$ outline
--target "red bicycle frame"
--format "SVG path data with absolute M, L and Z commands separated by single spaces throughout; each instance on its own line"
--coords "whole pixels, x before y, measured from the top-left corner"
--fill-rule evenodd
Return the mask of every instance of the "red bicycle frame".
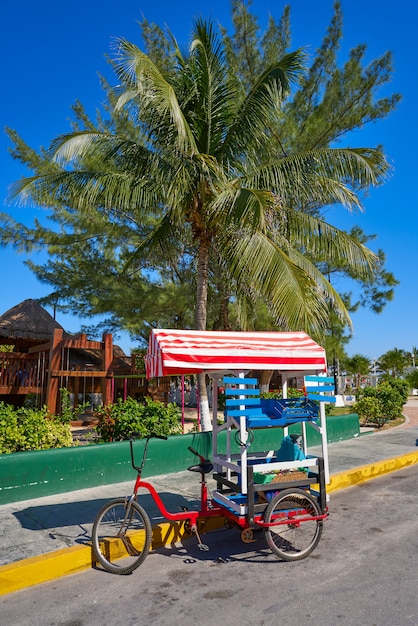
M 140 473 L 136 479 L 133 493 L 133 497 L 137 498 L 138 490 L 142 488 L 146 489 L 152 497 L 159 511 L 163 517 L 170 521 L 181 521 L 190 520 L 191 524 L 195 525 L 200 517 L 218 517 L 222 515 L 222 509 L 218 507 L 209 506 L 208 497 L 207 484 L 203 474 L 202 473 L 201 488 L 200 509 L 196 511 L 189 510 L 176 513 L 169 512 L 155 488 L 149 482 L 142 480 Z
M 191 530 L 196 534 L 200 545 L 202 545 L 197 530 L 197 521 L 199 518 L 218 517 L 223 516 L 222 509 L 218 506 L 214 506 L 208 500 L 208 492 L 205 477 L 206 470 L 211 471 L 212 465 L 201 455 L 195 450 L 189 446 L 189 448 L 200 460 L 200 464 L 188 468 L 201 474 L 200 510 L 187 510 L 175 513 L 168 511 L 164 503 L 156 490 L 151 483 L 143 480 L 141 476 L 142 470 L 145 464 L 149 439 L 147 441 L 145 445 L 142 462 L 140 466 L 136 466 L 134 462 L 133 443 L 132 437 L 130 441 L 132 466 L 137 471 L 137 475 L 131 499 L 137 499 L 139 488 L 145 489 L 149 492 L 162 516 L 169 521 L 175 522 L 190 521 Z M 166 437 L 157 437 L 159 438 L 166 439 Z

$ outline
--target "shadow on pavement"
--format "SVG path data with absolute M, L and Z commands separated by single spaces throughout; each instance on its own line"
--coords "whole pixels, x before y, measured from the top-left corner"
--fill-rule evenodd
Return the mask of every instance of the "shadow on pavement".
M 61 527 L 92 525 L 98 512 L 111 499 L 105 498 L 77 501 L 67 503 L 32 506 L 12 512 L 22 527 L 29 530 L 54 529 Z M 190 500 L 182 496 L 163 491 L 160 495 L 168 510 L 177 513 L 184 507 L 192 509 L 198 508 L 200 502 L 196 500 Z M 153 524 L 164 521 L 151 496 L 147 494 L 141 494 L 137 500 L 144 508 L 148 514 Z M 127 494 L 121 494 L 122 498 Z

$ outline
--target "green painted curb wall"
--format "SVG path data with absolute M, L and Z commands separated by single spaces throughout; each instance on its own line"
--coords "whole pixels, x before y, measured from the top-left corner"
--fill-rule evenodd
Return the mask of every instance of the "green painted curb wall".
M 108 484 L 133 480 L 135 475 L 131 465 L 128 441 L 105 444 L 95 444 L 70 448 L 15 453 L 6 455 L 0 455 L 0 505 L 30 499 Z M 208 432 L 172 436 L 165 440 L 154 439 L 150 441 L 147 463 L 143 476 L 147 477 L 182 471 L 195 462 L 195 458 L 188 449 L 189 444 L 203 455 L 210 458 L 212 451 L 212 434 Z M 328 442 L 334 442 L 359 436 L 359 421 L 356 413 L 350 415 L 327 417 Z M 283 435 L 283 429 L 255 429 L 252 450 L 256 451 L 277 449 L 280 445 Z M 307 436 L 308 446 L 320 445 L 320 435 L 308 423 L 307 428 Z M 225 453 L 226 434 L 224 431 L 219 438 L 219 453 Z M 141 460 L 143 441 L 136 441 L 137 460 Z M 300 432 L 300 423 L 289 428 L 289 432 Z

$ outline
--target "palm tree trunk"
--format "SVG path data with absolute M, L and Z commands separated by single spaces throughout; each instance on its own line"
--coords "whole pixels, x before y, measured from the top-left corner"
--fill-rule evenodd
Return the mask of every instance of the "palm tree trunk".
M 209 256 L 209 240 L 205 238 L 201 238 L 199 247 L 197 271 L 197 288 L 196 311 L 196 330 L 206 331 L 207 315 L 208 272 Z M 206 383 L 206 373 L 197 374 L 197 379 L 199 394 L 199 404 L 200 410 L 201 428 L 203 432 L 212 430 L 212 424 L 210 415 L 209 406 Z
M 259 376 L 259 383 L 260 393 L 266 393 L 269 391 L 269 387 L 272 376 L 274 372 L 273 370 L 266 370 L 264 371 L 260 371 Z

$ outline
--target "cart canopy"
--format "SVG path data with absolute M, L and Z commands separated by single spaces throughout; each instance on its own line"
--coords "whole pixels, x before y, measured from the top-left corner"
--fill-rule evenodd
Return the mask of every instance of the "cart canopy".
M 315 342 L 304 332 L 240 332 L 152 329 L 145 361 L 147 378 L 213 371 L 267 370 L 325 372 L 327 368 L 325 350 Z

